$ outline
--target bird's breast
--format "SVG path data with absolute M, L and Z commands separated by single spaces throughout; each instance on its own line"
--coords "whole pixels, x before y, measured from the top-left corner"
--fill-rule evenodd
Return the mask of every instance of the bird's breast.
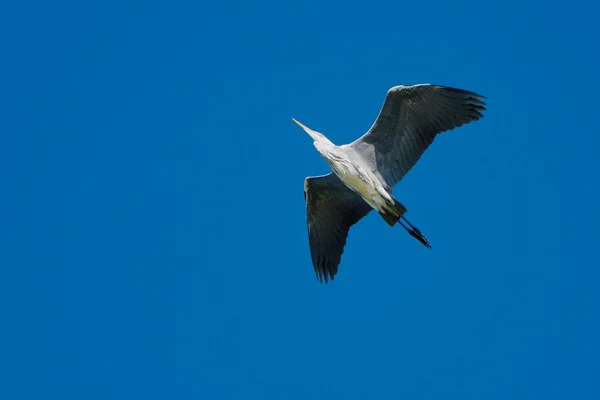
M 389 199 L 382 195 L 382 191 L 386 192 L 373 174 L 363 170 L 360 170 L 359 167 L 352 166 L 350 169 L 346 168 L 337 168 L 336 173 L 341 180 L 352 190 L 358 194 L 372 207 L 377 210 L 379 210 L 383 208 Z

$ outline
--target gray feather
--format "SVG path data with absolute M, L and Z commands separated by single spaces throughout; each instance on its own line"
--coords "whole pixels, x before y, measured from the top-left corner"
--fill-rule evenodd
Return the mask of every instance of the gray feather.
M 307 210 L 307 219 L 310 247 L 313 264 L 317 278 L 321 281 L 333 280 L 339 265 L 350 227 L 368 214 L 371 208 L 360 196 L 350 190 L 335 174 L 331 173 L 327 175 L 305 178 L 305 198 Z
M 379 115 L 367 133 L 349 145 L 347 149 L 361 155 L 375 173 L 391 188 L 413 167 L 438 134 L 461 126 L 467 123 L 480 119 L 485 108 L 484 97 L 475 93 L 460 89 L 428 84 L 410 86 L 397 86 L 389 90 Z

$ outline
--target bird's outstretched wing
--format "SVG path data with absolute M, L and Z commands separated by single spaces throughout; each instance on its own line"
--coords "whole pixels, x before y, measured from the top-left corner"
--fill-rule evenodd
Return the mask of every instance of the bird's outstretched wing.
M 485 109 L 484 96 L 460 89 L 429 84 L 421 84 L 410 86 L 396 86 L 389 90 L 382 108 L 376 120 L 368 132 L 348 146 L 349 150 L 358 153 L 385 182 L 391 189 L 412 168 L 439 133 L 459 127 L 465 124 L 482 118 L 482 113 Z
M 315 177 L 309 177 L 305 179 L 304 191 L 307 213 L 307 220 L 311 255 L 314 268 L 318 279 L 327 283 L 329 279 L 333 280 L 338 271 L 338 266 L 340 262 L 350 227 L 368 214 L 371 208 L 361 197 L 350 189 L 334 174 Z

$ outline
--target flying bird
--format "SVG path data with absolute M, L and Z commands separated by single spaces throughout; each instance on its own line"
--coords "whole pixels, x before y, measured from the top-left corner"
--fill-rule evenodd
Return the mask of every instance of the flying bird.
M 339 146 L 335 145 L 322 134 L 311 129 L 294 119 L 297 124 L 312 137 L 314 146 L 330 166 L 333 172 L 322 176 L 306 177 L 304 184 L 304 191 L 311 258 L 317 278 L 322 282 L 335 279 L 350 227 L 357 223 L 374 208 L 392 228 L 397 222 L 425 246 L 431 248 L 430 244 L 420 231 L 403 216 L 408 211 L 392 194 L 393 188 L 416 163 L 438 134 L 482 118 L 485 109 L 484 96 L 466 90 L 430 84 L 419 84 L 410 86 L 396 86 L 389 89 L 380 113 L 367 133 L 351 143 Z

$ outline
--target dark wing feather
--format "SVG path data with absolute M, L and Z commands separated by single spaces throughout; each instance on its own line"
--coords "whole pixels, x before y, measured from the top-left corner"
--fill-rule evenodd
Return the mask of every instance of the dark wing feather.
M 340 262 L 350 227 L 366 215 L 372 209 L 360 196 L 351 190 L 334 174 L 330 174 L 322 176 L 305 178 L 305 199 L 307 210 L 307 220 L 311 255 L 314 268 L 318 279 L 327 283 L 329 279 L 333 280 L 338 271 L 338 266 Z
M 372 170 L 376 173 L 392 188 L 412 168 L 439 133 L 459 127 L 467 123 L 480 119 L 485 108 L 484 97 L 475 93 L 460 89 L 428 84 L 409 86 L 397 86 L 388 91 L 384 104 L 375 122 L 367 133 L 348 146 L 351 150 L 360 154 L 371 166 Z

